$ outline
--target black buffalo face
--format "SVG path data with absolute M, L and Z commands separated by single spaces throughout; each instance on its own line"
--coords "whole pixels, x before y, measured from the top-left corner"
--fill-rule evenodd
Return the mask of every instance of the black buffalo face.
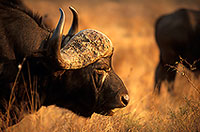
M 105 57 L 107 58 L 102 58 L 94 63 L 89 65 L 84 68 L 73 70 L 65 70 L 63 74 L 58 78 L 55 84 L 60 86 L 47 91 L 51 92 L 47 94 L 48 96 L 46 100 L 45 104 L 55 104 L 60 107 L 67 108 L 80 115 L 86 117 L 90 117 L 94 112 L 105 115 L 112 115 L 112 109 L 117 108 L 121 108 L 127 106 L 128 102 L 129 102 L 129 98 L 127 90 L 122 81 L 116 74 L 113 70 L 111 66 L 111 57 Z

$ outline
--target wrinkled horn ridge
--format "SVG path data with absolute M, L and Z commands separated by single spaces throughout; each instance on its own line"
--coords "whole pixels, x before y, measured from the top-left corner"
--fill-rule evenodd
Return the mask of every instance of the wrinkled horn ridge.
M 65 69 L 79 69 L 85 67 L 90 64 L 94 62 L 102 57 L 106 57 L 111 56 L 113 52 L 113 48 L 111 40 L 104 34 L 96 30 L 92 29 L 87 29 L 81 31 L 72 37 L 69 41 L 61 50 L 61 56 L 64 63 L 65 61 Z

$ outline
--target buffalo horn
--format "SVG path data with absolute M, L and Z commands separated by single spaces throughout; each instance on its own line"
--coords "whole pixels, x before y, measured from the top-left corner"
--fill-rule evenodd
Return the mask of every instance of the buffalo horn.
M 72 7 L 70 5 L 69 9 L 72 11 L 73 15 L 73 21 L 70 29 L 67 35 L 71 36 L 75 35 L 78 31 L 78 14 L 76 10 Z
M 65 65 L 63 59 L 62 60 L 60 52 L 62 39 L 63 34 L 63 30 L 65 21 L 65 15 L 62 9 L 60 8 L 59 7 L 60 13 L 60 18 L 56 28 L 54 32 L 53 33 L 52 37 L 50 38 L 49 43 L 48 52 L 51 58 L 58 63 L 57 66 L 60 67 L 64 67 Z
M 61 47 L 62 48 L 66 45 L 71 38 L 78 32 L 78 14 L 76 10 L 72 7 L 70 6 L 69 8 L 71 11 L 73 15 L 73 19 L 72 24 L 69 31 L 68 30 L 68 34 L 65 36 L 64 37 Z

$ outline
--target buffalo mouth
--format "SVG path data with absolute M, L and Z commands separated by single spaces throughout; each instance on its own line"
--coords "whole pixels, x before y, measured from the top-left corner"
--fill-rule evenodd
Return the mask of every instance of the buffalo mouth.
M 116 112 L 120 110 L 122 108 L 116 108 L 112 109 L 99 112 L 95 112 L 97 113 L 105 116 L 113 116 Z

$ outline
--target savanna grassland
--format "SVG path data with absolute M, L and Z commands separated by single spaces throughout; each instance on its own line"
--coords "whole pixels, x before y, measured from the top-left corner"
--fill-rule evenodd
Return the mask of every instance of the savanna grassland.
M 159 51 L 154 38 L 154 25 L 157 18 L 163 14 L 172 12 L 179 8 L 200 9 L 200 0 L 114 0 L 30 0 L 24 0 L 26 4 L 35 12 L 37 12 L 42 15 L 48 15 L 45 19 L 50 25 L 55 26 L 59 18 L 59 12 L 58 8 L 63 8 L 66 14 L 66 22 L 64 31 L 66 34 L 71 24 L 72 16 L 68 8 L 71 4 L 79 13 L 80 22 L 79 25 L 79 30 L 89 28 L 96 29 L 106 34 L 112 41 L 115 48 L 114 52 L 113 63 L 114 69 L 122 79 L 127 87 L 131 98 L 129 105 L 125 109 L 117 111 L 115 115 L 110 117 L 95 114 L 89 119 L 79 117 L 69 111 L 54 106 L 42 107 L 39 111 L 27 116 L 18 124 L 8 129 L 11 131 L 35 131 L 35 132 L 39 131 L 80 132 L 115 132 L 119 131 L 123 132 L 148 131 L 200 131 L 200 93 L 195 89 L 200 89 L 199 80 L 195 78 L 191 72 L 186 69 L 180 64 L 175 84 L 175 90 L 173 95 L 168 93 L 165 85 L 162 86 L 161 95 L 157 96 L 153 94 L 154 78 L 154 72 L 159 59 Z

